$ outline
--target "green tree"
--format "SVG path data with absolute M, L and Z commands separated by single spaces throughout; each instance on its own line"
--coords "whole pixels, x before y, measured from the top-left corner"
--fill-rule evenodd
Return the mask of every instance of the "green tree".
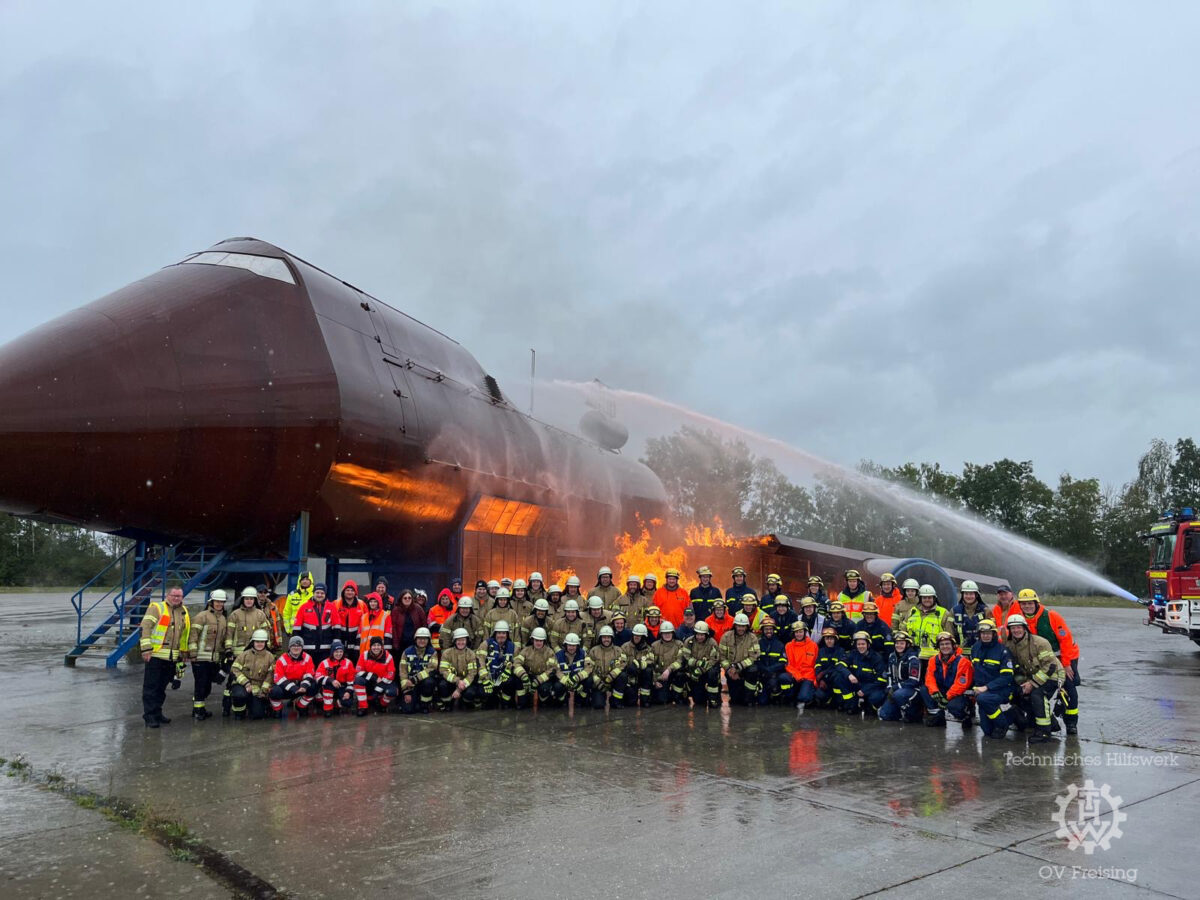
M 1191 438 L 1183 438 L 1176 442 L 1173 459 L 1169 467 L 1169 485 L 1170 503 L 1173 507 L 1178 508 L 1190 506 L 1194 507 L 1200 504 L 1200 449 Z
M 1003 459 L 986 465 L 966 464 L 959 482 L 959 495 L 966 507 L 986 519 L 1018 534 L 1036 537 L 1038 524 L 1053 499 L 1053 491 L 1033 475 L 1033 461 L 1016 462 L 1008 459 Z

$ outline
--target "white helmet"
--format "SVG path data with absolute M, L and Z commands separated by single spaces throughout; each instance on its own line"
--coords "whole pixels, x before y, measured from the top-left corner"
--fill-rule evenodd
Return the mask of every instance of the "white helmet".
M 452 635 L 452 640 L 456 642 L 459 638 L 470 640 L 470 633 L 464 628 L 460 627 L 455 629 Z
M 511 598 L 511 591 L 507 588 L 502 587 L 498 590 L 497 594 L 497 598 Z
M 226 592 L 221 589 L 216 589 L 211 592 L 209 599 L 214 602 L 226 602 L 227 598 Z M 257 593 L 255 590 L 253 596 L 257 597 Z
M 506 633 L 510 631 L 509 623 L 505 620 L 497 620 L 493 628 L 493 632 L 504 632 Z
M 534 572 L 530 574 L 529 579 L 530 582 L 536 580 L 544 583 L 543 575 L 539 572 Z
M 568 577 L 566 584 L 569 587 L 574 586 L 579 587 L 581 583 L 578 576 L 573 575 Z
M 1028 623 L 1025 617 L 1019 613 L 1014 613 L 1009 615 L 1006 621 L 1006 625 L 1010 627 L 1015 624 L 1021 625 L 1028 628 Z
M 514 580 L 513 589 L 527 589 L 528 585 L 526 581 L 521 578 Z
M 574 633 L 570 633 L 566 635 L 564 640 L 564 644 L 571 645 L 580 645 L 580 639 L 578 635 Z
M 918 593 L 920 597 L 936 597 L 936 591 L 930 584 L 925 584 L 920 586 Z
M 749 626 L 750 624 L 749 618 L 743 613 L 738 613 L 734 618 L 734 626 Z
M 600 576 L 607 575 L 612 576 L 612 569 L 608 566 L 601 566 L 598 571 L 598 577 Z
M 660 634 L 671 634 L 675 630 L 673 625 L 668 619 L 662 623 L 660 630 Z M 702 623 L 707 631 L 707 623 L 699 622 L 697 624 L 697 630 Z
M 598 637 L 603 637 L 607 636 L 611 638 L 614 634 L 613 630 L 610 626 L 606 625 L 600 628 L 598 632 Z
M 419 638 L 431 638 L 431 634 L 430 630 L 426 627 L 420 627 L 415 631 L 414 635 L 414 639 Z
M 980 593 L 978 585 L 972 580 L 964 580 L 961 585 L 960 594 L 967 592 L 974 592 L 978 595 Z
M 919 590 L 920 586 L 918 581 L 912 578 L 908 578 L 903 582 L 902 587 L 903 590 L 907 590 L 911 589 L 915 590 Z
M 501 586 L 499 581 L 492 579 L 487 582 L 487 587 L 489 590 L 495 588 L 497 589 Z
M 579 611 L 579 606 L 577 601 L 573 599 L 568 599 L 563 606 L 564 611 L 571 610 Z
M 548 600 L 544 598 L 538 598 L 534 603 L 534 609 L 540 611 L 549 611 L 550 607 Z
M 653 581 L 657 584 L 657 576 L 653 573 L 648 573 L 643 579 L 643 584 L 647 581 Z
M 547 594 L 563 594 L 563 588 L 557 584 L 551 584 L 547 589 Z
M 257 598 L 257 591 L 254 587 L 248 586 L 241 590 L 240 597 L 243 598 L 250 597 Z
M 640 585 L 641 581 L 640 577 L 636 573 L 632 573 L 627 576 L 626 583 L 629 584 L 636 584 Z
M 459 608 L 466 609 L 471 609 L 474 607 L 473 598 L 469 596 L 464 596 L 458 599 L 458 604 Z
M 695 624 L 694 631 L 695 634 L 708 634 L 710 630 L 709 625 L 705 621 L 700 621 Z M 665 631 L 665 625 L 670 624 L 669 621 L 664 623 L 664 629 L 660 629 Z M 673 625 L 671 629 L 672 632 L 674 630 Z
M 632 635 L 648 636 L 648 630 L 644 624 L 638 623 L 633 626 L 632 631 Z
M 256 642 L 260 641 L 265 642 L 269 641 L 269 634 L 266 629 L 259 628 L 254 631 L 251 636 L 251 642 Z
M 587 605 L 589 610 L 598 609 L 603 609 L 603 600 L 598 596 L 593 596 L 588 599 Z
M 532 640 L 540 640 L 544 641 L 547 640 L 547 634 L 544 628 L 540 627 L 535 627 L 532 631 L 530 636 Z

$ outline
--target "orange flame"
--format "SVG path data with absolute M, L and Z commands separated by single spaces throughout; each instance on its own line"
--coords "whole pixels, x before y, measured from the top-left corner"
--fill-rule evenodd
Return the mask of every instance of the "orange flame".
M 619 569 L 625 578 L 635 573 L 640 581 L 648 572 L 657 575 L 659 587 L 663 586 L 663 574 L 666 569 L 673 568 L 679 569 L 681 573 L 688 572 L 687 550 L 682 546 L 667 550 L 652 538 L 650 531 L 643 524 L 637 539 L 627 532 L 615 539 Z
M 555 571 L 553 581 L 544 586 L 548 588 L 552 584 L 556 584 L 565 591 L 566 583 L 568 577 L 577 576 L 577 573 L 573 567 L 568 567 L 564 569 Z
M 714 524 L 705 526 L 689 525 L 685 531 L 685 545 L 690 546 L 717 547 L 734 547 L 738 545 L 738 540 L 728 533 L 719 517 L 714 517 Z

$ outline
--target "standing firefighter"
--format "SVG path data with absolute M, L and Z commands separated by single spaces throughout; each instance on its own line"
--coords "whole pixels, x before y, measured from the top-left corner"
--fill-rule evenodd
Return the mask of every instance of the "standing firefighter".
M 744 611 L 735 616 L 733 629 L 722 637 L 719 644 L 720 655 L 729 691 L 730 705 L 756 705 L 761 687 L 761 671 L 757 663 L 761 652 L 758 636 L 751 631 L 750 620 Z
M 615 608 L 624 612 L 627 617 L 627 622 L 634 623 L 641 622 L 644 617 L 644 610 L 650 603 L 642 593 L 640 577 L 636 574 L 630 574 L 626 580 L 626 590 L 617 600 Z
M 900 597 L 893 607 L 890 623 L 893 631 L 906 630 L 909 615 L 919 604 L 919 584 L 915 579 L 909 578 L 904 581 Z
M 839 594 L 837 599 L 842 605 L 848 618 L 857 623 L 861 618 L 863 606 L 866 601 L 873 599 L 858 570 L 850 569 L 845 571 L 845 587 Z
M 336 708 L 348 713 L 355 705 L 354 681 L 356 673 L 355 664 L 345 656 L 345 643 L 339 639 L 332 641 L 330 655 L 315 668 L 315 682 L 321 697 L 324 717 L 331 718 Z
M 219 684 L 224 681 L 223 667 L 227 624 L 225 613 L 226 595 L 222 589 L 212 591 L 205 609 L 191 622 L 188 643 L 188 652 L 191 659 L 194 682 L 193 707 L 192 716 L 199 722 L 211 717 L 205 704 L 214 683 Z
M 738 566 L 732 569 L 731 586 L 725 591 L 725 598 L 730 614 L 735 614 L 741 610 L 741 604 L 743 596 L 748 593 L 755 593 L 753 589 L 748 586 L 745 568 Z
M 1029 743 L 1042 743 L 1051 740 L 1054 700 L 1066 674 L 1047 640 L 1030 632 L 1025 617 L 1016 612 L 1006 619 L 1009 638 L 1005 646 L 1011 657 L 1016 688 L 1015 703 L 1026 714 L 1032 716 L 1035 729 L 1029 739 Z
M 950 628 L 949 613 L 945 608 L 938 605 L 936 591 L 931 585 L 921 585 L 918 592 L 919 604 L 909 614 L 905 630 L 916 643 L 923 667 L 927 667 L 930 659 L 937 654 L 937 642 L 939 635 Z
M 248 706 L 251 719 L 259 720 L 265 716 L 275 668 L 275 657 L 267 647 L 269 636 L 267 629 L 261 628 L 252 634 L 248 647 L 239 654 L 233 662 L 231 669 L 232 686 L 231 693 L 233 716 L 235 720 L 245 720 Z
M 598 571 L 597 582 L 587 595 L 589 599 L 593 597 L 601 597 L 604 609 L 611 609 L 615 608 L 622 592 L 613 582 L 612 568 L 603 565 Z
M 890 573 L 885 573 L 881 576 L 879 593 L 874 596 L 874 601 L 881 619 L 891 627 L 895 606 L 902 596 L 898 590 L 895 576 Z
M 978 628 L 980 621 L 988 617 L 989 613 L 976 583 L 971 580 L 963 580 L 960 590 L 960 599 L 951 612 L 951 616 L 960 647 L 969 649 L 974 646 L 978 638 Z
M 405 649 L 401 657 L 399 670 L 401 711 L 408 714 L 430 712 L 435 695 L 438 664 L 437 654 L 432 645 L 430 629 L 422 626 L 415 631 L 413 644 Z
M 720 706 L 721 702 L 720 692 L 721 656 L 718 644 L 712 640 L 706 623 L 698 622 L 693 636 L 683 643 L 678 660 L 687 680 L 687 690 L 696 706 L 706 705 L 710 707 Z
M 266 629 L 270 634 L 270 623 L 267 614 L 257 606 L 257 590 L 252 587 L 246 587 L 241 592 L 239 606 L 229 614 L 227 621 L 227 629 L 225 633 L 226 649 L 231 657 L 240 653 L 248 647 L 252 633 L 260 629 Z M 269 649 L 275 648 L 268 642 Z
M 702 566 L 696 571 L 700 583 L 689 592 L 691 607 L 695 611 L 696 621 L 705 620 L 711 612 L 712 601 L 723 598 L 720 589 L 712 584 L 712 570 L 707 566 Z M 678 627 L 679 623 L 673 623 Z
M 312 658 L 303 648 L 303 640 L 298 636 L 294 636 L 289 639 L 287 652 L 279 657 L 274 667 L 273 684 L 268 695 L 272 711 L 277 718 L 282 719 L 286 717 L 285 704 L 293 701 L 297 716 L 307 715 L 308 709 L 316 693 L 315 668 Z
M 565 698 L 565 690 L 558 679 L 558 668 L 554 650 L 550 647 L 546 628 L 536 625 L 530 632 L 530 644 L 515 655 L 513 661 L 513 672 L 520 684 L 517 693 L 517 704 L 520 709 L 530 704 L 535 691 L 540 704 L 560 704 Z
M 302 572 L 299 577 L 296 589 L 287 595 L 283 607 L 283 627 L 285 632 L 290 635 L 294 630 L 294 621 L 297 613 L 301 606 L 313 597 L 313 577 L 311 572 Z
M 664 574 L 665 584 L 655 592 L 653 602 L 660 610 L 663 620 L 672 622 L 677 628 L 683 621 L 683 609 L 690 604 L 690 598 L 688 594 L 679 584 L 680 573 L 678 569 L 668 568 Z
M 143 685 L 143 719 L 148 728 L 157 728 L 172 721 L 161 713 L 167 685 L 177 678 L 178 669 L 187 658 L 190 626 L 190 617 L 183 603 L 183 590 L 173 586 L 167 591 L 164 601 L 151 601 L 141 624 L 140 648 L 145 666 Z
M 332 640 L 341 637 L 343 630 L 339 613 L 335 603 L 327 598 L 325 584 L 318 583 L 314 586 L 312 597 L 297 610 L 292 629 L 292 635 L 302 637 L 304 649 L 317 664 L 327 657 Z
M 903 721 L 911 723 L 921 722 L 923 711 L 923 700 L 920 694 L 921 684 L 921 661 L 917 651 L 906 632 L 897 630 L 893 636 L 894 648 L 887 661 L 887 694 L 885 702 L 879 711 L 879 718 L 885 721 Z

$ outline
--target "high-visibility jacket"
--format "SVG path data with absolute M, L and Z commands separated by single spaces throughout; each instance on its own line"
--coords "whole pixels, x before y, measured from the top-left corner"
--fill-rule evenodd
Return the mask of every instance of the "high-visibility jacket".
M 355 662 L 345 656 L 339 661 L 330 656 L 320 662 L 315 669 L 315 676 L 318 681 L 329 679 L 338 681 L 342 687 L 353 684 L 356 672 Z
M 743 607 L 742 614 L 746 615 L 749 620 L 749 628 L 751 633 L 758 634 L 761 630 L 762 623 L 766 617 L 766 615 L 761 608 L 755 607 L 753 615 L 748 612 L 746 607 Z
M 858 593 L 851 594 L 844 590 L 838 594 L 837 601 L 842 603 L 846 616 L 856 622 L 861 619 L 863 606 L 865 602 L 872 599 L 872 595 L 866 587 L 861 581 Z
M 916 645 L 920 656 L 923 660 L 932 658 L 937 652 L 937 634 L 948 630 L 949 623 L 949 612 L 936 603 L 931 610 L 926 611 L 919 605 L 911 611 L 905 625 L 905 630 Z
M 906 628 L 908 619 L 912 611 L 919 605 L 915 600 L 911 601 L 902 593 L 901 597 L 895 602 L 890 620 L 890 625 L 894 631 Z
M 326 599 L 319 604 L 314 600 L 309 600 L 297 611 L 293 623 L 293 634 L 302 637 L 304 650 L 309 653 L 320 652 L 327 653 L 333 640 L 340 637 L 342 632 L 338 609 L 334 601 Z
M 355 641 L 355 646 L 361 648 L 360 654 L 364 655 L 369 652 L 371 638 L 376 637 L 382 639 L 385 651 L 391 652 L 393 648 L 393 632 L 390 613 L 381 609 L 373 614 L 368 607 L 362 614 L 359 620 L 358 631 Z
M 224 654 L 227 623 L 225 615 L 207 607 L 197 615 L 190 625 L 188 644 L 188 653 L 195 662 L 220 663 Z
M 438 602 L 429 610 L 427 623 L 432 635 L 432 645 L 437 649 L 440 645 L 440 632 L 443 622 L 456 612 L 453 607 L 447 607 Z M 446 647 L 450 646 L 452 642 L 447 638 Z M 449 594 L 446 590 L 444 593 Z
M 283 627 L 289 635 L 293 633 L 295 617 L 301 606 L 312 598 L 314 582 L 311 572 L 305 572 L 300 575 L 296 589 L 287 595 L 283 608 Z M 301 588 L 300 584 L 307 579 L 310 585 L 306 588 Z
M 973 683 L 973 668 L 970 661 L 962 654 L 960 649 L 956 647 L 951 655 L 947 658 L 938 653 L 931 659 L 926 672 L 925 685 L 930 694 L 940 693 L 948 699 L 952 699 L 966 692 Z
M 240 653 L 249 646 L 251 636 L 255 630 L 262 629 L 270 630 L 270 623 L 266 613 L 255 605 L 248 606 L 240 606 L 231 613 L 228 618 L 228 626 L 225 636 L 225 649 L 235 654 Z M 268 641 L 268 648 L 272 647 L 272 643 Z
M 364 653 L 367 648 L 365 643 L 361 643 L 361 624 L 364 617 L 368 614 L 369 608 L 365 600 L 359 600 L 356 594 L 354 601 L 349 603 L 339 598 L 335 603 L 336 615 L 339 631 L 339 637 L 344 641 L 348 655 L 355 656 L 359 653 L 360 647 Z M 379 598 L 381 612 L 382 610 L 382 598 Z M 348 586 L 355 582 L 347 582 Z
M 179 660 L 187 652 L 190 628 L 190 617 L 186 609 L 182 604 L 172 607 L 166 600 L 150 602 L 141 625 L 140 648 L 143 653 L 150 651 L 153 658 L 171 661 Z
M 815 668 L 818 652 L 818 645 L 808 637 L 802 641 L 792 640 L 785 644 L 786 670 L 797 682 L 805 680 L 815 683 L 816 674 Z
M 291 682 L 299 682 L 305 679 L 313 680 L 315 676 L 315 669 L 312 658 L 308 653 L 302 652 L 299 658 L 293 658 L 289 652 L 284 654 L 275 662 L 273 680 L 276 685 Z

